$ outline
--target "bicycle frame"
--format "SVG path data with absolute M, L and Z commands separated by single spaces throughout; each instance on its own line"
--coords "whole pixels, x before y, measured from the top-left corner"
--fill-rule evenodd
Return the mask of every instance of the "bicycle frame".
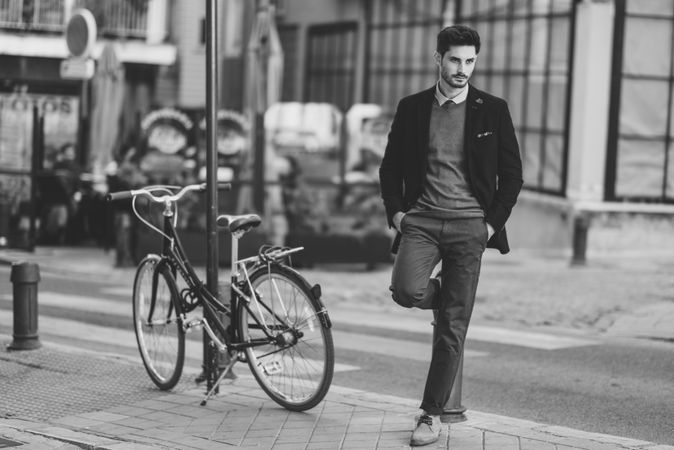
M 262 264 L 258 257 L 253 257 L 238 261 L 238 236 L 232 236 L 230 299 L 230 306 L 225 305 L 212 294 L 198 276 L 189 262 L 174 224 L 171 203 L 167 201 L 163 213 L 163 223 L 162 256 L 160 264 L 167 264 L 173 272 L 175 277 L 177 271 L 187 284 L 191 294 L 197 297 L 197 305 L 202 306 L 206 320 L 199 319 L 188 322 L 183 310 L 181 319 L 183 328 L 187 331 L 195 327 L 202 326 L 221 352 L 227 350 L 238 352 L 250 347 L 265 345 L 275 341 L 270 328 L 259 320 L 256 314 L 249 314 L 267 337 L 239 343 L 239 338 L 225 328 L 217 317 L 217 313 L 226 314 L 230 320 L 229 330 L 238 330 L 238 308 L 243 307 L 250 311 L 250 305 L 252 301 L 252 295 L 256 295 L 249 279 L 246 264 L 253 263 L 253 270 Z M 254 303 L 261 305 L 287 327 L 292 328 L 289 324 L 275 313 L 272 309 L 257 297 Z M 248 284 L 251 296 L 242 291 L 239 285 L 239 269 L 244 272 L 244 279 Z M 221 341 L 211 327 L 211 323 L 225 342 Z M 156 290 L 156 278 L 153 282 L 153 297 Z M 302 250 L 298 248 L 289 250 L 288 253 Z M 151 307 L 150 316 L 153 312 Z

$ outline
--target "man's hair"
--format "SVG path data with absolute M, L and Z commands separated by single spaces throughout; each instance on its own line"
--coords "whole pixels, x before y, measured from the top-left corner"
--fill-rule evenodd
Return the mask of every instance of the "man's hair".
M 474 46 L 475 48 L 476 54 L 479 53 L 481 44 L 479 35 L 476 30 L 464 25 L 453 25 L 445 28 L 440 31 L 437 36 L 437 45 L 436 50 L 442 57 L 450 46 Z

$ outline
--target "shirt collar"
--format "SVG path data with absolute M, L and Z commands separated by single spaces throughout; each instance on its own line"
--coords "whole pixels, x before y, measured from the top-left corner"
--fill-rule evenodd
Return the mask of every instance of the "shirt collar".
M 467 99 L 468 91 L 468 85 L 458 94 L 451 99 L 445 96 L 441 91 L 439 87 L 439 81 L 436 85 L 435 93 L 435 97 L 438 102 L 440 106 L 449 101 L 450 101 L 456 104 L 459 104 L 463 102 Z

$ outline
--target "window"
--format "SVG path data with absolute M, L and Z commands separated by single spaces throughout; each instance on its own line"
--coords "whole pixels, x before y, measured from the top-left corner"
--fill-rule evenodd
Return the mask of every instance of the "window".
M 310 26 L 308 33 L 306 76 L 305 87 L 306 91 L 305 100 L 309 102 L 326 102 L 335 105 L 344 112 L 353 102 L 354 82 L 355 82 L 357 26 L 354 22 L 325 25 Z
M 674 3 L 670 1 L 656 0 L 648 2 L 629 0 L 616 1 L 614 69 L 618 74 L 612 87 L 612 98 L 606 184 L 606 197 L 610 200 L 648 201 L 669 203 L 674 202 L 674 122 L 673 106 L 674 88 L 673 47 L 674 29 Z
M 409 0 L 374 0 L 369 3 L 368 20 L 368 43 L 366 51 L 366 72 L 364 101 L 381 105 L 390 112 L 394 111 L 398 100 L 405 96 L 429 87 L 437 80 L 437 71 L 432 57 L 436 42 L 436 36 L 442 25 L 443 11 L 446 3 L 442 0 L 427 0 L 423 1 Z
M 566 171 L 568 132 L 568 116 L 571 74 L 572 23 L 574 15 L 572 0 L 488 0 L 474 1 L 464 0 L 459 3 L 459 14 L 457 23 L 464 23 L 473 27 L 481 34 L 482 46 L 472 83 L 477 87 L 504 98 L 508 101 L 521 150 L 524 168 L 525 189 L 559 195 L 564 195 L 566 187 Z

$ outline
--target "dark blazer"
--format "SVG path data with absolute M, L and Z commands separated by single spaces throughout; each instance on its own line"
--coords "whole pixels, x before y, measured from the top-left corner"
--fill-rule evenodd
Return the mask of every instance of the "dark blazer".
M 507 103 L 501 99 L 469 86 L 466 108 L 465 135 L 464 149 L 466 153 L 468 179 L 474 195 L 485 212 L 485 219 L 496 231 L 486 246 L 497 249 L 502 253 L 507 253 L 509 248 L 505 227 L 506 222 L 516 201 L 522 185 L 522 166 L 519 149 Z M 393 226 L 392 217 L 398 211 L 406 212 L 413 206 L 422 193 L 427 170 L 430 116 L 435 91 L 434 87 L 404 98 L 399 102 L 388 137 L 385 153 L 379 172 L 381 192 L 386 210 L 389 226 Z M 392 252 L 396 254 L 401 236 L 399 232 L 393 244 Z

